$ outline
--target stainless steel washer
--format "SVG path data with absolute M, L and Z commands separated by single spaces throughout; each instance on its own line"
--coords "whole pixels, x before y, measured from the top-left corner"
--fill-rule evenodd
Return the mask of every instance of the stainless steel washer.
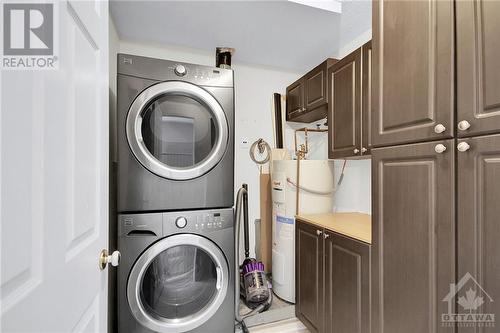
M 234 333 L 234 271 L 233 267 L 234 249 L 233 209 L 211 210 L 141 214 L 119 214 L 119 234 L 118 243 L 122 256 L 118 272 L 118 331 L 125 333 L 149 333 L 153 332 L 170 333 Z
M 233 207 L 234 150 L 234 103 L 233 72 L 229 70 L 129 55 L 119 54 L 118 60 L 118 212 L 139 212 Z

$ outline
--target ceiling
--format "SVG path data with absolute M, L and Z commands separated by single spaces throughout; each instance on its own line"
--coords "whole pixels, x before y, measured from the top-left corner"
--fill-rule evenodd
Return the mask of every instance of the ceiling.
M 341 14 L 287 1 L 128 1 L 112 0 L 110 6 L 111 14 L 121 40 L 172 45 L 214 51 L 218 45 L 236 48 L 233 61 L 270 66 L 292 70 L 305 70 L 329 57 L 336 56 L 341 48 L 350 41 L 371 28 L 371 1 L 353 1 L 345 0 L 341 2 L 342 10 Z

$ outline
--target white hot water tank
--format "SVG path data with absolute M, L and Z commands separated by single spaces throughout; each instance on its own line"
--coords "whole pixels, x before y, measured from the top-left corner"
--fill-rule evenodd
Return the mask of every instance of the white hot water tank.
M 273 289 L 277 296 L 291 303 L 295 303 L 295 224 L 296 202 L 296 176 L 297 160 L 274 160 L 272 164 L 271 176 L 272 184 L 273 218 L 272 233 L 272 277 Z M 332 212 L 333 207 L 334 175 L 334 166 L 333 161 L 321 160 L 300 160 L 300 167 L 299 214 L 316 214 Z

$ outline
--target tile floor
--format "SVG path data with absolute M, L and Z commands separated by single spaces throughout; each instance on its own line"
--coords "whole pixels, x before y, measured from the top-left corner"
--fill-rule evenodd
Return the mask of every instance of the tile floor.
M 251 327 L 249 329 L 250 333 L 278 333 L 276 332 L 283 333 L 309 333 L 306 327 L 296 318 L 291 318 L 293 319 L 289 319 L 273 323 Z
M 247 327 L 251 327 L 259 325 L 267 324 L 284 320 L 288 319 L 295 318 L 295 306 L 292 304 L 284 301 L 274 295 L 271 307 L 267 311 L 248 317 L 245 321 Z M 241 301 L 240 306 L 240 314 L 248 313 L 251 309 L 247 308 Z

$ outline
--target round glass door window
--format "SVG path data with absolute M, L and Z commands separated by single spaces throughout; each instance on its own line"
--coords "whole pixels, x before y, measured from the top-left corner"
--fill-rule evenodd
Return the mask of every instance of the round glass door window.
M 212 95 L 202 88 L 186 82 L 170 81 L 156 84 L 144 90 L 133 102 L 128 113 L 126 129 L 128 142 L 134 155 L 143 166 L 152 172 L 162 177 L 175 180 L 184 180 L 191 179 L 201 176 L 211 170 L 220 160 L 225 152 L 229 135 L 227 121 L 221 106 Z
M 194 235 L 177 235 L 158 242 L 141 255 L 131 272 L 128 285 L 128 292 L 129 302 L 132 312 L 138 321 L 145 326 L 155 331 L 166 332 L 175 328 L 177 333 L 191 330 L 201 325 L 213 316 L 221 304 L 226 295 L 228 286 L 228 267 L 225 259 L 219 248 L 210 241 L 202 237 Z

